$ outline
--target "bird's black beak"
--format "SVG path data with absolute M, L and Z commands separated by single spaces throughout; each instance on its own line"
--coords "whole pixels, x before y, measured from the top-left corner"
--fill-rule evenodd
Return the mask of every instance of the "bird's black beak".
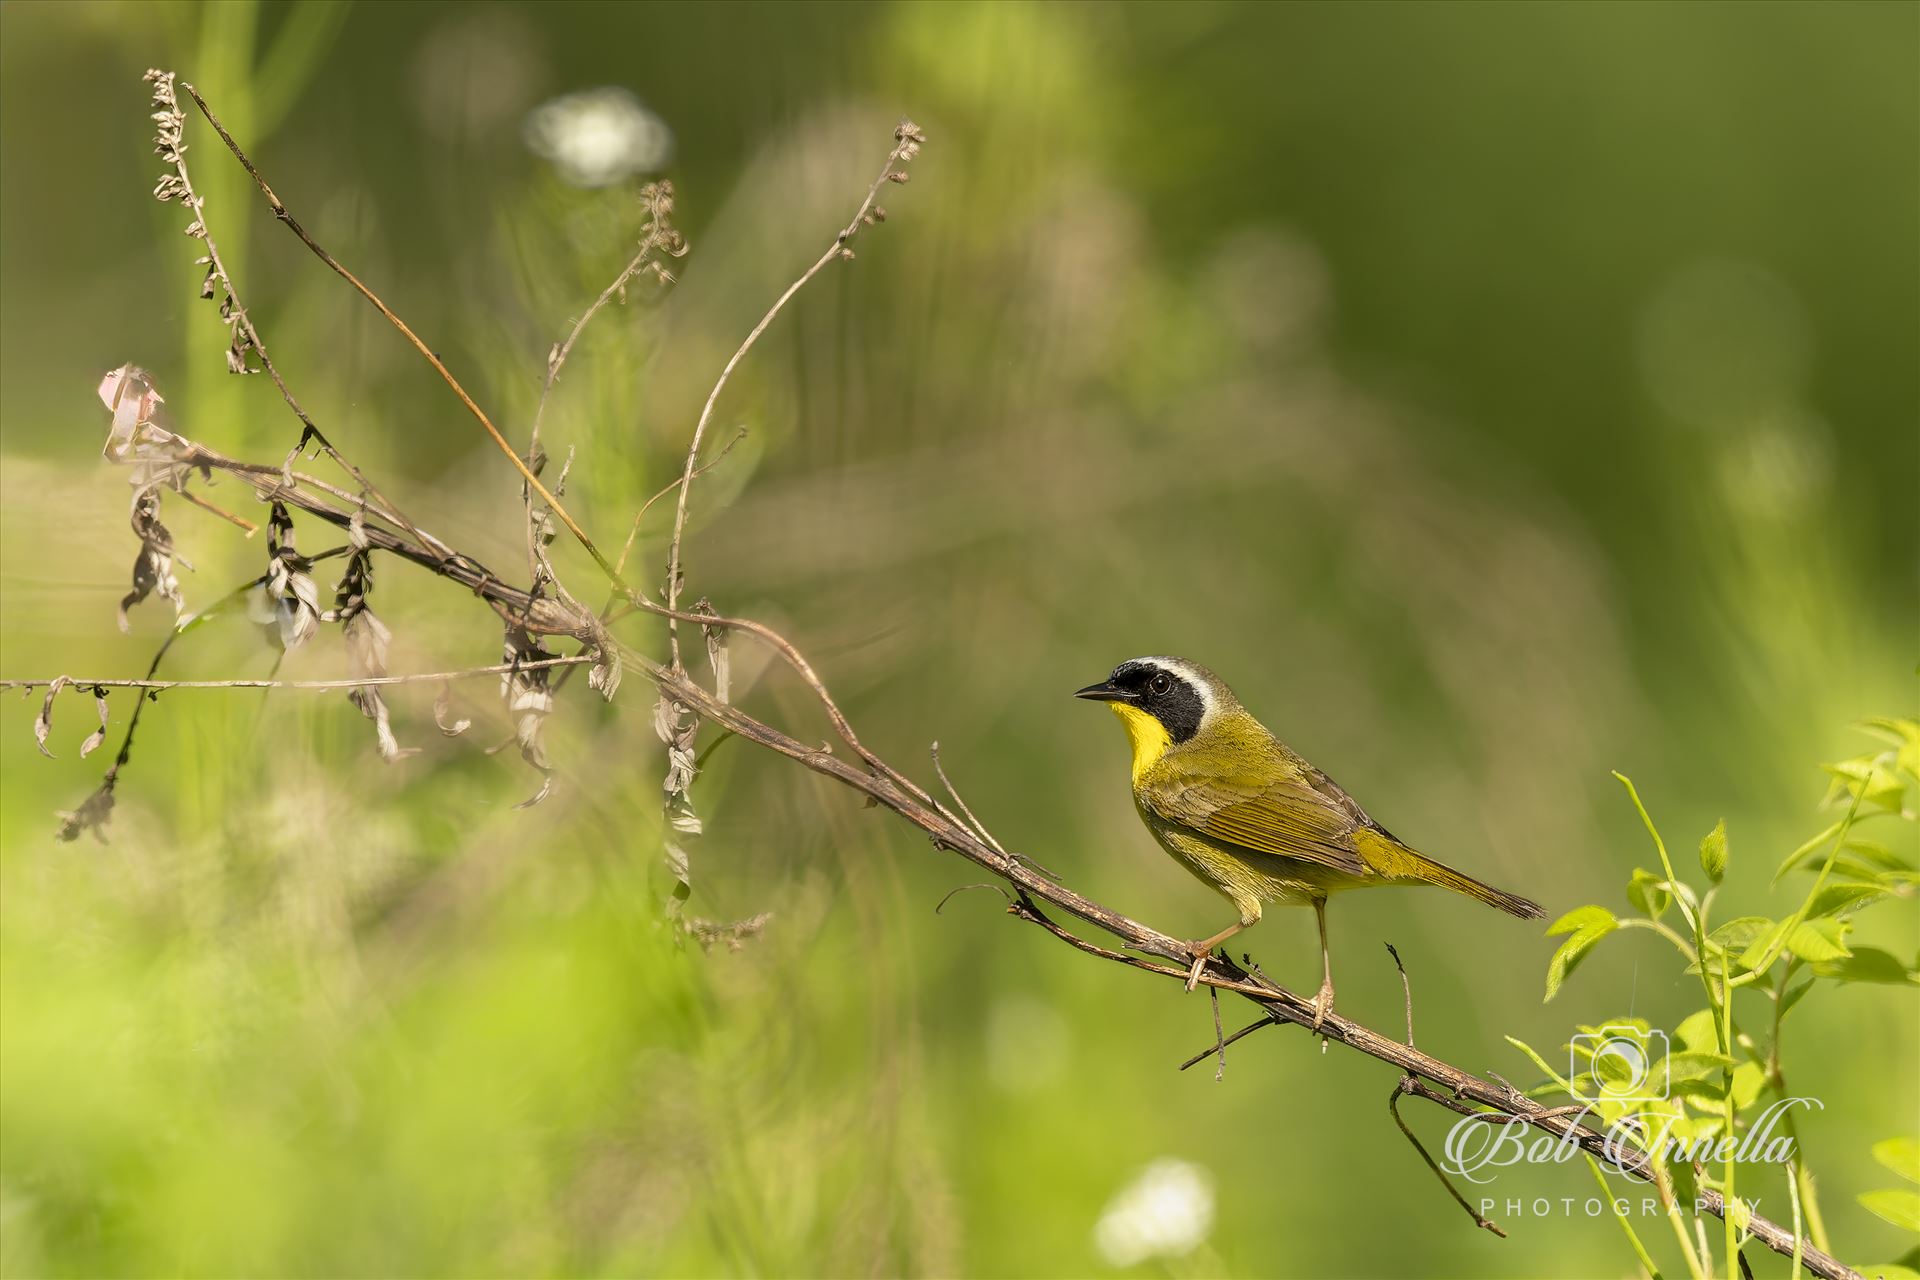
M 1130 693 L 1116 686 L 1108 680 L 1085 687 L 1075 692 L 1075 697 L 1098 701 L 1115 702 L 1131 701 L 1133 697 Z

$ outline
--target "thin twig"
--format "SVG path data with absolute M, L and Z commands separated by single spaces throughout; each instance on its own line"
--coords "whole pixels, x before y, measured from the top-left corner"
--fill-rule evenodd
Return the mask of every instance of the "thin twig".
M 586 327 L 613 297 L 623 295 L 627 283 L 651 264 L 663 284 L 673 279 L 655 255 L 663 253 L 677 258 L 687 252 L 686 240 L 671 226 L 670 216 L 673 205 L 673 188 L 670 182 L 661 181 L 645 186 L 639 196 L 648 216 L 638 252 L 577 320 L 564 340 L 551 351 L 532 423 L 526 458 L 530 470 L 541 470 L 541 430 L 549 397 L 561 370 Z M 523 494 L 527 509 L 529 573 L 538 573 L 540 556 L 536 546 L 538 519 L 534 507 L 534 493 L 523 486 Z M 615 568 L 624 569 L 625 552 Z
M 679 547 L 698 442 L 720 388 L 710 397 L 679 485 L 668 606 L 635 594 L 551 496 L 444 366 L 397 316 L 305 234 L 195 93 L 195 101 L 265 194 L 276 213 L 317 256 L 360 291 L 427 357 L 516 466 L 637 607 L 670 619 L 745 630 L 773 647 L 806 684 L 858 761 L 851 761 L 760 721 L 693 680 L 676 660 L 664 665 L 612 640 L 605 643 L 661 691 L 663 699 L 855 791 L 913 824 L 937 846 L 978 865 L 1011 887 L 1007 912 L 1036 925 L 1077 950 L 1185 984 L 1190 960 L 1185 943 L 1040 876 L 936 801 L 921 787 L 864 746 L 811 665 L 791 642 L 762 623 L 678 609 Z M 1235 1040 L 1269 1021 L 1291 1022 L 1401 1070 L 1390 1106 L 1399 1124 L 1398 1097 L 1408 1093 L 1464 1116 L 1524 1124 L 1578 1147 L 1633 1177 L 1662 1184 L 1665 1169 L 1644 1150 L 1620 1149 L 1583 1123 L 1588 1108 L 1544 1108 L 1501 1084 L 1469 1074 L 1412 1047 L 1410 1017 L 1407 1043 L 1391 1039 L 1334 1012 L 1319 1018 L 1311 1001 L 1221 957 L 1210 962 L 1198 978 L 1212 989 L 1240 994 L 1258 1004 L 1266 1019 L 1236 1034 Z M 498 610 L 538 611 L 548 629 L 591 637 L 592 615 L 578 619 L 551 601 L 534 599 L 472 564 L 440 563 L 430 550 L 368 526 L 367 541 L 469 587 Z M 223 460 L 258 489 L 343 526 L 353 519 L 270 470 Z M 1780 1225 L 1754 1214 L 1747 1229 L 1770 1248 L 1789 1257 L 1804 1244 Z M 1857 1275 L 1823 1250 L 1804 1248 L 1800 1256 L 1809 1270 L 1829 1280 Z M 1092 925 L 1117 941 L 1120 948 L 1101 945 L 1054 921 L 1041 904 Z M 1718 1192 L 1702 1188 L 1699 1207 L 1724 1218 L 1727 1206 Z M 729 373 L 776 311 L 808 277 L 800 279 L 727 365 Z M 872 194 L 835 248 L 839 253 L 873 205 Z M 918 140 L 918 132 L 905 124 L 896 141 Z M 1216 1029 L 1215 1053 L 1228 1042 Z M 895 149 L 900 160 L 911 158 L 904 145 Z
M 632 590 L 582 527 L 546 487 L 435 352 L 380 297 L 312 238 L 289 211 L 195 88 L 182 81 L 184 89 L 264 195 L 276 217 L 321 260 L 372 304 L 438 373 L 524 479 L 557 516 L 615 585 L 631 596 Z
M 683 483 L 681 476 L 675 479 L 648 498 L 636 513 L 615 568 L 623 572 L 644 518 L 647 513 L 658 501 L 679 489 Z M 693 473 L 694 479 L 705 474 L 720 463 L 750 433 L 744 424 L 719 452 L 696 468 Z M 607 612 L 603 609 L 603 621 Z
M 1507 1235 L 1500 1227 L 1476 1211 L 1461 1193 L 1398 1111 L 1398 1101 L 1404 1095 L 1413 1091 L 1419 1082 L 1411 1074 L 1402 1074 L 1389 1097 L 1389 1110 L 1401 1132 L 1453 1198 L 1478 1226 L 1504 1239 Z M 1406 1043 L 1410 1050 L 1414 1048 L 1413 1009 L 1409 976 L 1396 948 L 1389 941 L 1386 946 L 1397 969 L 1403 989 Z
M 1275 1025 L 1284 1025 L 1270 1017 L 1262 1017 L 1196 1054 L 1181 1063 L 1178 1070 L 1185 1071 L 1214 1055 L 1216 1051 L 1241 1039 L 1265 1027 Z
M 251 538 L 259 529 L 259 525 L 202 498 L 183 487 L 168 491 L 242 529 L 247 537 Z
M 668 697 L 684 703 L 701 716 L 859 792 L 920 828 L 937 844 L 982 867 L 1012 886 L 1018 895 L 1007 912 L 1037 925 L 1079 951 L 1184 983 L 1190 968 L 1183 942 L 1038 876 L 898 784 L 889 774 L 863 768 L 788 735 L 715 698 L 691 679 L 624 647 L 623 656 Z M 1318 1034 L 1398 1068 L 1413 1081 L 1408 1093 L 1465 1116 L 1486 1117 L 1483 1107 L 1501 1114 L 1489 1118 L 1526 1124 L 1575 1145 L 1636 1179 L 1654 1180 L 1658 1169 L 1646 1151 L 1610 1149 L 1604 1134 L 1580 1123 L 1587 1108 L 1545 1108 L 1505 1086 L 1473 1075 L 1333 1012 L 1325 1015 Z M 1311 1028 L 1316 1015 L 1311 1001 L 1265 978 L 1217 960 L 1201 975 L 1200 982 L 1253 999 L 1272 1018 Z M 1104 930 L 1132 950 L 1175 963 L 1160 963 L 1095 943 L 1059 925 L 1038 907 L 1045 902 Z M 1756 1214 L 1748 1225 L 1752 1236 L 1775 1251 L 1790 1257 L 1796 1243 L 1793 1232 Z M 1806 1247 L 1802 1257 L 1808 1270 L 1828 1280 L 1857 1280 L 1858 1274 L 1825 1252 Z M 1713 1217 L 1725 1214 L 1725 1201 L 1716 1190 L 1701 1188 L 1700 1207 Z M 687 615 L 687 620 L 714 623 L 705 615 Z
M 56 680 L 65 680 L 78 690 L 99 687 L 151 690 L 193 689 L 249 689 L 338 690 L 474 678 L 542 668 L 579 665 L 596 661 L 590 654 L 446 671 L 345 679 L 312 680 L 235 679 L 229 680 L 79 679 L 69 677 L 56 677 L 52 679 L 0 679 L 0 689 L 29 689 L 49 686 Z
M 288 456 L 289 462 L 304 449 L 310 438 L 370 496 L 392 513 L 396 521 L 424 547 L 429 545 L 411 521 L 373 485 L 370 479 L 335 448 L 297 400 L 271 358 L 227 268 L 207 224 L 203 198 L 194 191 L 184 155 L 185 145 L 178 135 L 183 121 L 174 91 L 174 77 L 171 72 L 149 71 L 146 78 L 154 85 L 154 103 L 166 118 L 160 120 L 162 156 L 172 164 L 181 187 L 178 197 L 191 211 L 194 220 L 189 232 L 206 244 L 211 283 L 216 279 L 226 295 L 224 301 L 230 323 L 238 326 L 286 403 L 303 425 L 302 436 Z M 230 353 L 230 368 L 237 373 L 246 373 L 244 350 Z M 191 84 L 180 84 L 212 121 L 212 116 Z
M 1390 1093 L 1388 1106 L 1392 1117 L 1402 1133 L 1452 1197 L 1478 1226 L 1503 1239 L 1507 1238 L 1507 1233 L 1499 1226 L 1479 1213 L 1462 1195 L 1398 1111 L 1398 1100 L 1412 1090 L 1405 1087 L 1412 1078 L 1403 1076 Z
M 1394 962 L 1402 984 L 1405 1009 L 1406 1043 L 1410 1049 L 1414 1047 L 1413 1010 L 1409 977 L 1397 950 L 1391 942 L 1386 942 L 1385 946 Z
M 1213 1018 L 1216 1034 L 1216 1048 L 1218 1055 L 1218 1065 L 1216 1069 L 1215 1083 L 1223 1083 L 1226 1064 L 1226 1044 L 1221 1017 L 1219 995 L 1219 991 L 1216 987 L 1209 990 Z
M 692 481 L 702 442 L 719 397 L 739 364 L 790 300 L 831 262 L 853 257 L 848 244 L 875 213 L 877 196 L 886 182 L 906 180 L 902 166 L 913 158 L 925 141 L 925 136 L 911 121 L 903 120 L 895 130 L 895 144 L 880 174 L 876 177 L 854 216 L 824 252 L 776 300 L 727 361 L 705 401 L 691 439 L 681 477 L 670 547 L 666 592 L 669 610 L 678 606 L 681 574 L 681 547 Z M 669 622 L 671 665 L 676 670 L 681 669 L 676 618 Z
M 938 741 L 931 744 L 930 756 L 937 776 L 972 830 L 993 848 L 1004 856 L 1008 853 L 1004 847 L 979 820 L 964 800 L 946 773 L 941 759 Z

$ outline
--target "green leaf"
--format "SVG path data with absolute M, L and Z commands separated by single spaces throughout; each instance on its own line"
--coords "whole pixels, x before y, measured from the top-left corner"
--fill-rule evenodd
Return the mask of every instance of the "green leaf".
M 1733 1101 L 1736 1109 L 1743 1111 L 1754 1103 L 1765 1083 L 1765 1071 L 1757 1062 L 1747 1061 L 1734 1068 L 1732 1086 Z
M 1626 890 L 1629 902 L 1650 919 L 1658 920 L 1670 904 L 1672 897 L 1662 877 L 1644 869 L 1636 868 Z
M 1590 928 L 1604 926 L 1610 929 L 1617 924 L 1616 916 L 1604 907 L 1594 904 L 1590 904 L 1569 911 L 1547 928 L 1545 936 L 1554 936 L 1564 933 L 1572 933 Z
M 1873 1158 L 1884 1167 L 1911 1182 L 1920 1184 L 1920 1142 L 1908 1135 L 1881 1140 L 1872 1147 Z
M 1675 1029 L 1674 1038 L 1685 1051 L 1711 1052 L 1716 1049 L 1718 1041 L 1715 1026 L 1715 1014 L 1712 1008 L 1699 1010 L 1685 1018 Z
M 1785 991 L 1781 998 L 1779 1016 L 1782 1020 L 1814 985 L 1814 977 L 1808 977 Z M 1856 957 L 1860 954 L 1857 950 Z
M 1700 843 L 1699 855 L 1702 868 L 1712 883 L 1719 884 L 1725 873 L 1729 856 L 1725 821 L 1723 817 Z
M 1753 940 L 1735 961 L 1740 967 L 1751 970 L 1761 968 L 1763 960 L 1771 964 L 1770 957 L 1778 948 L 1782 939 L 1793 922 L 1789 919 L 1781 921 Z
M 1896 956 L 1879 948 L 1857 947 L 1846 957 L 1834 961 L 1814 964 L 1814 971 L 1817 975 L 1847 983 L 1873 983 L 1899 985 L 1920 984 L 1920 973 L 1910 969 Z
M 1829 803 L 1843 796 L 1857 797 L 1863 806 L 1897 814 L 1902 810 L 1906 786 L 1900 774 L 1890 767 L 1891 759 L 1884 766 L 1879 757 L 1860 757 L 1821 766 L 1833 778 L 1828 797 Z
M 1853 1266 L 1853 1270 L 1874 1280 L 1920 1280 L 1920 1270 L 1895 1263 L 1870 1263 Z
M 1907 1230 L 1920 1232 L 1920 1193 L 1901 1189 L 1885 1189 L 1860 1194 L 1858 1200 L 1861 1205 L 1888 1222 Z
M 1837 836 L 1845 825 L 1845 821 L 1841 820 L 1834 823 L 1821 832 L 1805 842 L 1786 857 L 1777 869 L 1773 878 L 1773 883 L 1777 883 L 1804 858 L 1816 851 L 1829 840 Z
M 1804 920 L 1787 935 L 1786 946 L 1788 951 L 1804 960 L 1817 963 L 1839 960 L 1851 954 L 1843 939 L 1848 927 L 1845 922 L 1832 919 Z
M 1590 922 L 1577 928 L 1561 945 L 1550 960 L 1543 1003 L 1553 1000 L 1565 980 L 1595 944 L 1617 928 L 1617 922 L 1610 912 L 1598 907 L 1578 909 L 1563 920 L 1587 911 L 1598 912 L 1598 917 L 1586 917 Z
M 1842 849 L 1857 852 L 1866 860 L 1881 868 L 1889 870 L 1913 870 L 1916 866 L 1915 861 L 1902 855 L 1883 842 L 1851 834 Z
M 1511 1036 L 1504 1036 L 1508 1043 L 1525 1054 L 1544 1074 L 1569 1095 L 1573 1093 L 1571 1082 L 1561 1075 L 1544 1060 L 1538 1052 L 1525 1042 Z
M 1889 890 L 1881 884 L 1873 881 L 1833 878 L 1818 891 L 1809 904 L 1807 912 L 1808 917 L 1825 917 L 1856 909 L 1888 895 Z
M 1728 921 L 1712 931 L 1708 936 L 1709 941 L 1732 953 L 1740 953 L 1756 939 L 1772 930 L 1776 922 L 1769 918 L 1760 916 L 1742 916 Z
M 1717 1052 L 1691 1050 L 1669 1055 L 1666 1060 L 1669 1079 L 1675 1081 L 1700 1079 L 1711 1074 L 1716 1076 L 1732 1064 L 1732 1059 Z
M 1780 922 L 1754 939 L 1736 961 L 1741 967 L 1752 970 L 1771 964 L 1784 939 L 1784 950 L 1804 960 L 1815 962 L 1839 960 L 1850 953 L 1842 938 L 1847 926 L 1842 922 L 1831 919 L 1797 922 L 1790 918 Z
M 1916 753 L 1916 769 L 1920 771 L 1920 721 L 1902 718 L 1886 717 L 1869 717 L 1858 722 L 1858 728 L 1897 747 L 1912 746 Z
M 1677 1198 L 1681 1204 L 1691 1205 L 1696 1202 L 1698 1189 L 1694 1166 L 1690 1161 L 1680 1160 L 1672 1163 L 1669 1167 Z

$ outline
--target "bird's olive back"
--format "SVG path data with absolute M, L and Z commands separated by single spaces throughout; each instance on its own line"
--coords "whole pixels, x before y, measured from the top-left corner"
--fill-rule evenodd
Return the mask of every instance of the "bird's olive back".
M 1207 700 L 1189 675 L 1150 659 L 1136 659 L 1122 664 L 1113 671 L 1109 683 L 1130 695 L 1128 701 L 1156 718 L 1166 729 L 1174 744 L 1186 743 L 1198 732 L 1208 707 Z

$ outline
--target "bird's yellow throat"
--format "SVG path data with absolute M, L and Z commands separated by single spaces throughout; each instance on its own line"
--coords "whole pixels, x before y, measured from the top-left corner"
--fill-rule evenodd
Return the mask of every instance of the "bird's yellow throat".
M 1137 785 L 1142 777 L 1161 757 L 1171 744 L 1171 736 L 1159 719 L 1143 710 L 1120 702 L 1109 702 L 1109 706 L 1121 720 L 1128 734 L 1133 754 L 1131 773 L 1133 782 Z

